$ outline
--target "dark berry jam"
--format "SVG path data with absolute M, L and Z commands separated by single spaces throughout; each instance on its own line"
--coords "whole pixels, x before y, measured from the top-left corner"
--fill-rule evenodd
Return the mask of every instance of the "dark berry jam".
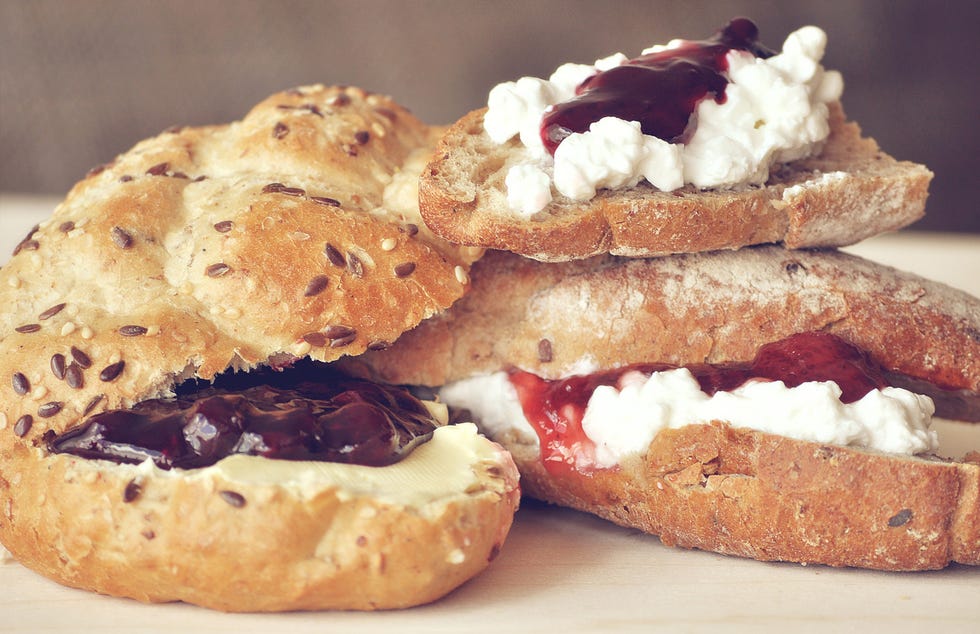
M 178 387 L 176 398 L 146 400 L 127 410 L 111 410 L 93 416 L 77 427 L 49 440 L 49 448 L 55 452 L 135 464 L 150 458 L 161 469 L 206 467 L 231 454 L 246 454 L 286 460 L 312 460 L 382 467 L 398 461 L 431 437 L 436 425 L 425 406 L 405 389 L 345 377 L 309 362 L 280 372 L 266 371 L 220 377 L 214 385 L 191 382 Z
M 727 70 L 726 54 L 732 50 L 746 51 L 760 58 L 767 58 L 775 54 L 757 41 L 758 29 L 752 21 L 737 17 L 711 38 L 703 41 L 686 41 L 678 47 L 634 58 L 620 66 L 593 75 L 577 86 L 575 98 L 551 107 L 542 118 L 540 134 L 546 148 L 552 155 L 563 139 L 572 133 L 588 131 L 590 125 L 606 116 L 639 122 L 643 133 L 674 143 L 683 143 L 691 137 L 692 114 L 701 100 L 711 96 L 717 103 L 724 103 L 727 80 L 723 73 Z
M 795 335 L 763 346 L 751 362 L 720 365 L 701 364 L 686 366 L 706 394 L 733 390 L 750 380 L 779 380 L 792 388 L 809 381 L 834 381 L 842 390 L 840 400 L 845 403 L 857 401 L 871 391 L 888 386 L 883 369 L 859 349 L 831 334 L 823 332 L 810 332 Z M 550 381 L 522 371 L 511 372 L 510 379 L 518 393 L 525 416 L 539 436 L 544 465 L 552 470 L 566 469 L 595 449 L 582 427 L 582 420 L 587 405 L 595 389 L 601 386 L 615 386 L 626 372 L 637 371 L 647 375 L 677 367 L 666 364 L 637 364 L 609 371 Z

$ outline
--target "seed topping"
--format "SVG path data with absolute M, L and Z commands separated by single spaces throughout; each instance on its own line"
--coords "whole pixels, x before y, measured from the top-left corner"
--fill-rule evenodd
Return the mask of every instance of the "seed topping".
M 278 140 L 283 138 L 289 134 L 289 127 L 285 123 L 281 122 L 277 122 L 273 128 L 272 133 L 273 138 Z
M 92 398 L 86 406 L 83 411 L 82 416 L 86 416 L 93 411 L 98 404 L 105 398 L 105 394 L 99 394 Z
M 116 225 L 111 231 L 111 237 L 114 243 L 121 249 L 130 249 L 133 245 L 133 238 L 131 234 Z
M 41 329 L 41 325 L 35 323 L 33 324 L 26 324 L 16 327 L 15 331 L 19 333 L 26 334 L 36 332 Z
M 233 227 L 233 222 L 229 220 L 223 220 L 225 221 L 220 221 L 213 226 L 216 231 L 220 233 L 226 233 L 230 231 Z
M 338 249 L 328 242 L 325 246 L 324 252 L 329 261 L 334 265 L 338 267 L 344 267 L 347 265 L 344 257 Z
M 70 352 L 73 359 L 82 369 L 88 369 L 91 365 L 91 360 L 89 356 L 78 348 L 72 345 Z
M 359 257 L 348 250 L 346 257 L 346 267 L 351 274 L 358 278 L 363 278 L 364 272 L 363 264 Z
M 333 198 L 321 196 L 314 196 L 309 199 L 316 203 L 327 206 L 337 207 L 341 206 L 340 201 Z
M 14 425 L 13 430 L 15 435 L 22 438 L 29 432 L 33 424 L 33 417 L 28 414 L 20 417 Z
M 59 413 L 63 408 L 63 402 L 50 401 L 40 406 L 38 410 L 38 415 L 43 418 L 49 418 Z
M 347 326 L 339 325 L 330 325 L 324 332 L 325 337 L 330 340 L 329 347 L 334 348 L 343 347 L 348 345 L 356 339 L 357 333 L 355 329 Z
M 39 314 L 38 319 L 42 321 L 48 319 L 62 311 L 66 305 L 65 303 L 60 303 L 49 308 Z
M 75 223 L 72 221 L 67 221 L 59 224 L 59 231 L 64 232 L 62 233 L 67 233 L 71 231 L 75 228 Z
M 228 273 L 232 269 L 227 264 L 223 263 L 214 263 L 216 264 L 209 265 L 206 270 L 206 275 L 210 277 L 215 278 L 220 277 Z
M 356 142 L 361 145 L 364 145 L 368 143 L 370 139 L 370 133 L 365 130 L 360 130 L 355 133 L 354 137 Z
M 146 327 L 131 324 L 120 327 L 118 331 L 120 335 L 127 337 L 132 337 L 145 335 L 148 331 Z
M 399 278 L 404 278 L 409 276 L 415 271 L 416 267 L 416 262 L 404 262 L 399 264 L 394 267 L 394 274 Z
M 553 359 L 553 350 L 551 340 L 544 338 L 538 342 L 537 353 L 538 351 L 538 359 L 542 362 L 551 362 Z
M 169 162 L 163 162 L 150 167 L 146 172 L 147 175 L 156 176 L 164 175 L 169 169 Z
M 12 386 L 15 392 L 19 395 L 25 395 L 31 391 L 31 383 L 23 373 L 19 372 L 15 372 L 12 376 Z
M 130 503 L 136 500 L 142 494 L 142 486 L 134 479 L 129 481 L 124 489 L 122 498 L 124 503 Z
M 233 507 L 238 508 L 244 507 L 246 503 L 245 497 L 236 492 L 228 490 L 219 491 L 220 497 L 228 504 Z
M 325 346 L 327 343 L 327 338 L 325 334 L 321 332 L 311 332 L 303 335 L 301 339 L 312 346 L 321 347 Z
M 84 378 L 82 370 L 74 361 L 65 369 L 64 379 L 70 388 L 74 389 L 81 389 L 84 385 Z
M 304 295 L 307 297 L 316 296 L 323 292 L 327 287 L 330 279 L 325 275 L 320 275 L 311 279 L 306 288 Z
M 389 348 L 391 344 L 389 342 L 382 340 L 376 340 L 367 344 L 367 349 L 373 351 L 380 351 Z
M 51 357 L 50 364 L 52 372 L 58 380 L 62 380 L 65 378 L 66 370 L 66 359 L 64 355 L 60 353 L 56 353 Z
M 122 372 L 125 366 L 125 361 L 121 360 L 105 367 L 100 373 L 99 377 L 102 382 L 110 382 L 116 379 Z
M 285 186 L 281 183 L 277 182 L 273 182 L 263 187 L 261 191 L 263 193 L 277 193 L 281 191 Z

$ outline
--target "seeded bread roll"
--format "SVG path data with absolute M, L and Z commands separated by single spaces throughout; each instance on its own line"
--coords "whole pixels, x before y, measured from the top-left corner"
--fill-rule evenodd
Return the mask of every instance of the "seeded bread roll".
M 489 252 L 472 270 L 472 291 L 452 308 L 402 336 L 391 349 L 350 359 L 350 365 L 388 382 L 437 386 L 474 375 L 515 366 L 546 378 L 559 378 L 587 369 L 605 370 L 632 363 L 661 362 L 675 365 L 750 361 L 760 346 L 800 332 L 826 330 L 869 352 L 886 369 L 928 381 L 949 390 L 980 390 L 980 300 L 964 292 L 854 256 L 831 250 L 788 251 L 774 246 L 646 259 L 604 257 L 549 265 L 503 252 Z
M 445 487 L 415 504 L 412 471 L 402 483 L 405 497 L 351 485 L 351 478 L 316 476 L 324 468 L 313 465 L 267 481 L 254 475 L 267 460 L 255 457 L 248 468 L 168 472 L 49 453 L 46 439 L 77 425 L 85 416 L 170 394 L 179 381 L 262 365 L 283 366 L 305 356 L 324 362 L 386 345 L 405 330 L 452 304 L 466 290 L 468 264 L 480 253 L 441 242 L 419 224 L 415 182 L 436 134 L 389 98 L 356 89 L 312 86 L 273 95 L 232 125 L 172 130 L 140 144 L 79 182 L 49 220 L 32 230 L 0 273 L 0 403 L 0 541 L 24 564 L 65 584 L 151 601 L 183 600 L 226 610 L 399 607 L 434 600 L 483 568 L 506 535 L 517 500 L 516 473 L 509 458 L 483 437 L 446 436 L 471 462 L 458 467 L 459 477 L 443 474 Z M 439 474 L 443 465 L 422 467 Z
M 839 103 L 830 105 L 831 133 L 819 155 L 774 168 L 767 185 L 734 191 L 699 191 L 691 185 L 672 192 L 661 192 L 644 181 L 632 189 L 600 190 L 593 199 L 579 203 L 556 193 L 553 202 L 529 220 L 510 210 L 504 180 L 511 166 L 528 161 L 529 154 L 516 138 L 501 146 L 494 143 L 483 129 L 484 110 L 474 111 L 455 123 L 441 140 L 432 163 L 421 173 L 420 202 L 424 219 L 436 233 L 453 242 L 510 251 L 543 261 L 566 261 L 605 253 L 633 257 L 641 257 L 737 248 L 748 245 L 779 242 L 789 248 L 849 245 L 874 235 L 908 225 L 922 216 L 932 173 L 922 165 L 898 161 L 881 151 L 874 140 L 862 137 L 858 124 L 847 122 Z

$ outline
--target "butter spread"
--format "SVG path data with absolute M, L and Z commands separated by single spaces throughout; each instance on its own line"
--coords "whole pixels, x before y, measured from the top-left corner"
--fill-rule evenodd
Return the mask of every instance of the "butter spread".
M 163 478 L 214 479 L 251 486 L 281 486 L 301 496 L 314 496 L 326 489 L 336 489 L 343 499 L 370 498 L 378 502 L 420 508 L 475 491 L 492 490 L 498 485 L 503 492 L 504 481 L 483 474 L 490 465 L 501 465 L 504 475 L 510 472 L 506 453 L 479 435 L 476 427 L 471 422 L 437 428 L 428 442 L 422 444 L 401 461 L 382 467 L 375 467 L 316 461 L 293 461 L 269 459 L 257 456 L 235 455 L 223 459 L 211 467 L 189 470 L 160 470 L 150 460 L 132 468 L 140 471 L 143 477 Z

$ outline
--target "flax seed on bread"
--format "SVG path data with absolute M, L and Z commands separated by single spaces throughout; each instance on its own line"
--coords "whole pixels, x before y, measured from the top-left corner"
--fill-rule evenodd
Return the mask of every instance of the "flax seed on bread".
M 529 220 L 509 210 L 504 180 L 510 167 L 526 160 L 527 151 L 516 138 L 501 146 L 494 143 L 482 128 L 485 109 L 472 112 L 451 126 L 440 142 L 432 161 L 422 173 L 420 185 L 420 204 L 425 220 L 438 235 L 457 243 L 511 251 L 543 261 L 562 261 L 607 253 L 632 257 L 641 257 L 737 248 L 760 243 L 781 243 L 788 248 L 845 246 L 871 236 L 903 227 L 922 217 L 932 173 L 924 166 L 896 160 L 881 150 L 873 139 L 862 137 L 857 123 L 847 121 L 839 103 L 830 104 L 830 135 L 819 155 L 774 168 L 765 187 L 698 191 L 690 186 L 671 192 L 660 191 L 644 182 L 629 189 L 601 190 L 591 201 L 577 202 L 557 194 L 551 204 Z

